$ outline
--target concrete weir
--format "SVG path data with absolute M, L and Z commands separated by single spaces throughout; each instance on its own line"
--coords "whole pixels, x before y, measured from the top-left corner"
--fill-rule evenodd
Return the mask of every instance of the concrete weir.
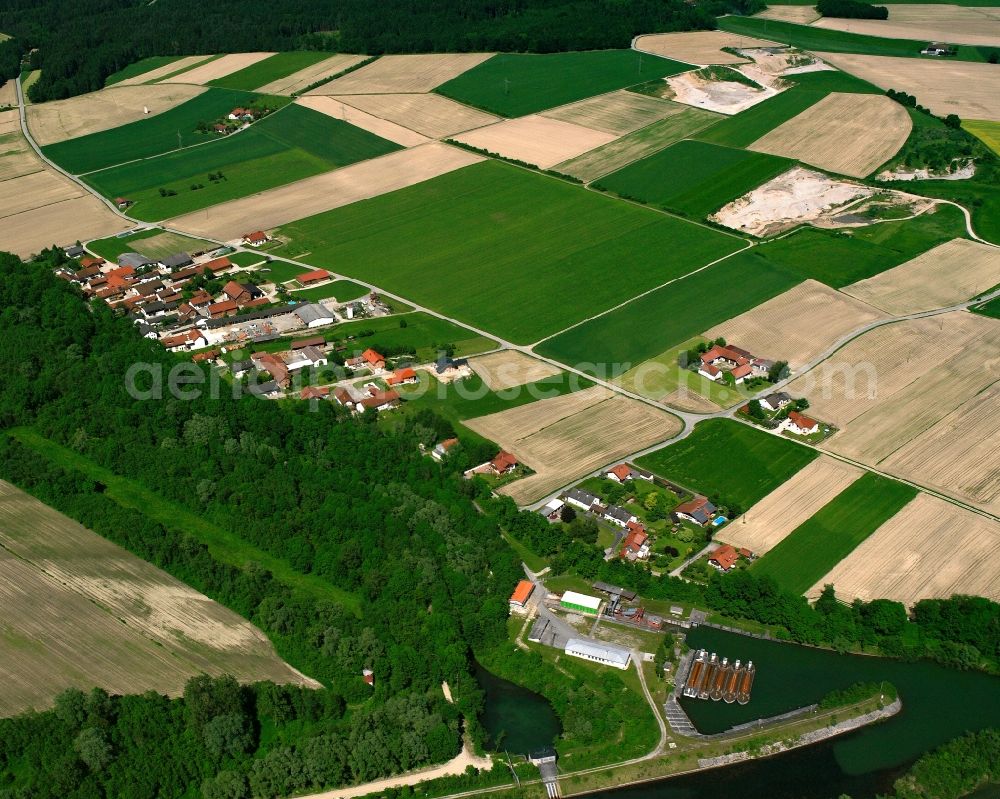
M 561 795 L 560 787 L 558 783 L 557 755 L 554 749 L 548 748 L 532 753 L 529 757 L 529 761 L 538 767 L 549 799 L 560 799 Z

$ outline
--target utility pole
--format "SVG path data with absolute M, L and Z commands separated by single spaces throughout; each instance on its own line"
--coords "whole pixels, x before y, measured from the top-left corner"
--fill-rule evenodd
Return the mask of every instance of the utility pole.
M 177 129 L 178 149 L 182 149 L 182 139 L 181 132 Z
M 509 79 L 506 78 L 504 79 L 505 95 L 509 95 Z

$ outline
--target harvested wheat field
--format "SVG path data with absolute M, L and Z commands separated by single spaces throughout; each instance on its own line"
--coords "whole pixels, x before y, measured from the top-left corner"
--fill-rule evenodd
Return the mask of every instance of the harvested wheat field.
M 340 96 L 335 98 L 354 107 L 373 115 L 390 121 L 432 138 L 442 138 L 457 133 L 499 122 L 500 118 L 435 94 L 374 94 Z
M 316 95 L 297 98 L 295 103 L 334 118 L 343 120 L 383 138 L 406 147 L 410 147 L 429 142 L 429 138 L 416 132 L 348 105 L 333 97 Z
M 682 111 L 682 107 L 664 100 L 628 91 L 623 90 L 587 99 L 541 113 L 543 117 L 559 120 L 617 136 L 624 135 Z
M 1000 65 L 970 62 L 929 60 L 910 58 L 831 53 L 816 53 L 820 57 L 840 69 L 885 89 L 893 88 L 916 96 L 920 104 L 942 117 L 953 113 L 963 118 L 1000 121 L 1000 92 L 996 89 L 1000 71 Z
M 211 55 L 197 55 L 181 58 L 149 71 L 115 83 L 114 86 L 129 86 L 155 82 L 167 76 L 193 67 L 215 57 Z
M 984 292 L 1000 283 L 1000 249 L 965 239 L 956 239 L 940 245 L 911 260 L 871 278 L 857 282 L 844 288 L 844 292 L 895 315 L 899 315 L 949 306 L 963 302 Z
M 681 386 L 667 394 L 659 397 L 657 401 L 666 406 L 682 411 L 687 411 L 697 413 L 713 413 L 718 412 L 719 406 L 703 396 L 689 389 L 685 386 Z
M 864 177 L 894 156 L 906 141 L 913 125 L 905 107 L 885 96 L 834 92 L 828 95 L 801 113 L 772 130 L 750 145 L 748 149 L 799 160 L 830 171 L 855 177 Z
M 197 236 L 226 241 L 240 239 L 249 224 L 254 228 L 268 230 L 293 221 L 419 183 L 483 160 L 480 156 L 435 141 L 424 145 L 402 150 L 240 199 L 172 219 L 169 226 Z
M 276 54 L 272 52 L 253 52 L 249 53 L 238 53 L 225 55 L 169 78 L 169 82 L 173 83 L 192 84 L 202 85 L 220 79 L 266 59 Z
M 499 489 L 521 505 L 536 501 L 574 480 L 611 462 L 677 434 L 681 426 L 676 417 L 640 402 L 615 395 L 603 388 L 597 387 L 540 402 L 464 422 L 466 426 L 516 455 L 522 461 L 536 473 Z
M 1000 378 L 1000 322 L 965 312 L 952 313 L 886 325 L 867 333 L 843 347 L 828 360 L 790 384 L 787 390 L 795 396 L 805 396 L 811 401 L 810 415 L 842 428 L 821 446 L 841 455 L 874 466 L 941 421 L 955 409 Z M 971 446 L 963 431 L 956 437 Z M 897 470 L 881 465 L 895 474 Z
M 4 680 L 0 690 L 0 716 L 49 707 L 55 695 L 70 686 L 86 690 L 98 686 L 115 693 L 140 693 L 149 689 L 177 696 L 188 678 L 200 673 L 231 674 L 246 682 L 267 679 L 317 686 L 279 659 L 263 632 L 231 611 L 8 484 L 0 480 L 0 604 L 3 608 L 4 635 L 0 636 L 0 663 L 4 663 Z
M 44 166 L 26 140 L 19 131 L 0 133 L 0 182 L 43 170 Z
M 534 382 L 561 373 L 560 369 L 546 362 L 513 350 L 505 350 L 470 359 L 469 364 L 491 390 L 498 391 Z
M 456 140 L 477 148 L 509 158 L 522 161 L 546 169 L 614 140 L 616 136 L 570 123 L 537 115 L 531 115 L 502 122 L 455 136 Z
M 9 79 L 2 85 L 0 85 L 0 107 L 17 104 L 16 95 L 16 89 L 14 79 Z
M 800 369 L 822 354 L 848 334 L 884 316 L 879 310 L 843 294 L 817 281 L 809 279 L 795 287 L 707 331 L 703 335 L 710 340 L 721 337 L 760 356 L 773 360 L 786 360 L 793 371 Z
M 146 117 L 144 111 L 147 107 L 151 116 L 167 111 L 205 91 L 199 86 L 168 85 L 116 85 L 100 91 L 67 99 L 31 105 L 27 111 L 27 121 L 32 136 L 42 146 L 117 127 Z
M 826 17 L 815 22 L 814 27 L 882 37 L 938 41 L 971 45 L 1000 46 L 1000 7 L 967 7 L 943 4 L 892 4 L 887 5 L 889 16 L 887 20 L 868 20 Z
M 814 460 L 753 506 L 741 517 L 721 530 L 715 537 L 737 547 L 746 547 L 759 556 L 766 553 L 865 473 L 862 469 L 824 455 Z
M 935 425 L 924 430 L 882 462 L 881 467 L 890 473 L 913 480 L 978 506 L 994 514 L 1000 513 L 1000 427 L 996 424 L 1000 414 L 1000 387 L 995 385 L 973 396 L 949 415 L 944 416 Z M 985 370 L 996 380 L 998 371 L 994 356 Z M 995 354 L 997 342 L 993 340 L 992 345 Z
M 20 132 L 20 121 L 17 109 L 0 112 L 0 135 Z
M 692 32 L 666 33 L 642 35 L 635 39 L 633 46 L 637 50 L 697 65 L 730 64 L 745 63 L 749 60 L 725 51 L 721 48 L 744 48 L 782 46 L 773 42 L 721 31 L 696 31 Z
M 447 54 L 389 55 L 381 57 L 372 63 L 319 88 L 310 93 L 320 93 L 329 95 L 360 94 L 426 93 L 492 57 L 493 53 L 455 53 Z
M 365 60 L 369 56 L 348 54 L 336 54 L 324 60 L 284 77 L 258 87 L 256 91 L 267 94 L 286 95 L 297 93 L 316 82 L 323 79 L 337 74 Z
M 818 596 L 825 584 L 833 583 L 840 599 L 847 601 L 859 598 L 865 601 L 881 598 L 896 600 L 910 606 L 922 598 L 948 598 L 954 594 L 979 595 L 1000 602 L 1000 559 L 995 555 L 1000 547 L 1000 524 L 942 499 L 921 493 L 867 538 L 808 592 L 810 599 Z
M 756 18 L 770 19 L 798 24 L 808 25 L 821 17 L 813 5 L 771 5 L 764 11 L 752 15 Z

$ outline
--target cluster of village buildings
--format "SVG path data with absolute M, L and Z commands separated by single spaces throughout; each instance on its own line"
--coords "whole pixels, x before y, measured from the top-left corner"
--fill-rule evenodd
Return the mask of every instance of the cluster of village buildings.
M 767 378 L 775 364 L 774 361 L 758 357 L 746 350 L 736 346 L 715 344 L 700 356 L 699 374 L 713 381 L 721 381 L 725 372 L 730 374 L 738 386 L 748 379 L 758 377 Z

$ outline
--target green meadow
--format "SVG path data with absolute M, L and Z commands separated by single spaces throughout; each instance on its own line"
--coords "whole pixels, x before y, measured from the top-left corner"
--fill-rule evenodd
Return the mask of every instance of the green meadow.
M 369 282 L 484 330 L 519 343 L 531 343 L 668 280 L 690 272 L 743 246 L 740 239 L 592 192 L 565 182 L 495 161 L 484 161 L 417 185 L 291 223 L 280 228 L 277 235 L 290 241 L 282 250 L 289 256 Z
M 105 81 L 105 86 L 110 86 L 125 80 L 133 78 L 164 66 L 184 58 L 184 56 L 153 56 L 142 59 L 127 66 L 107 77 Z
M 196 146 L 89 174 L 84 179 L 108 198 L 123 196 L 135 202 L 128 212 L 136 218 L 153 221 L 179 215 L 278 186 L 399 149 L 398 145 L 343 121 L 293 104 L 242 130 Z M 211 179 L 221 171 L 223 177 Z
M 790 168 L 796 162 L 781 157 L 684 139 L 659 152 L 635 162 L 600 179 L 593 186 L 618 195 L 696 219 L 702 219 L 723 206 Z
M 71 173 L 82 174 L 138 159 L 148 158 L 181 148 L 213 141 L 215 134 L 198 132 L 198 122 L 210 122 L 226 116 L 234 107 L 247 105 L 256 99 L 265 100 L 272 108 L 279 108 L 289 103 L 291 98 L 266 96 L 226 89 L 211 88 L 207 91 L 167 111 L 112 129 L 98 132 L 43 147 L 44 154 Z
M 277 53 L 263 60 L 228 75 L 209 82 L 210 86 L 250 91 L 309 67 L 330 57 L 331 53 L 324 51 L 294 51 L 290 52 Z
M 506 117 L 515 117 L 540 111 L 657 78 L 665 77 L 690 69 L 690 65 L 631 50 L 596 50 L 592 51 L 542 54 L 514 53 L 500 53 L 436 88 L 435 92 L 453 99 Z
M 319 286 L 290 291 L 291 299 L 298 301 L 313 302 L 335 297 L 338 302 L 349 302 L 357 299 L 369 293 L 369 289 L 352 281 L 346 280 L 338 280 Z
M 710 419 L 697 424 L 691 434 L 680 441 L 637 460 L 638 465 L 694 491 L 709 497 L 718 496 L 724 503 L 735 503 L 746 510 L 784 482 L 819 455 L 813 448 L 794 443 L 781 437 L 729 419 Z
M 910 486 L 872 473 L 866 473 L 788 535 L 751 568 L 760 575 L 771 576 L 782 588 L 797 593 L 805 593 L 853 550 L 915 497 L 918 491 Z

